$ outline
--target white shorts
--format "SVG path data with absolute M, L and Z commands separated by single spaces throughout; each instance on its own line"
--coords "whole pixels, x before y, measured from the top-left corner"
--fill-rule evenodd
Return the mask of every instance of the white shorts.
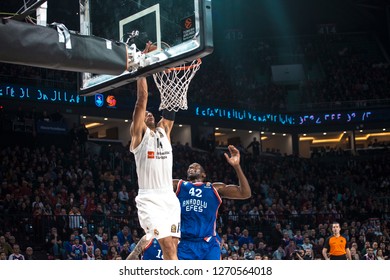
M 159 239 L 171 236 L 180 238 L 180 218 L 181 212 L 180 203 L 175 193 L 171 190 L 148 190 L 140 189 L 136 198 L 135 199 L 138 212 L 138 216 L 141 227 L 143 228 L 146 234 L 146 238 L 149 240 L 153 238 Z

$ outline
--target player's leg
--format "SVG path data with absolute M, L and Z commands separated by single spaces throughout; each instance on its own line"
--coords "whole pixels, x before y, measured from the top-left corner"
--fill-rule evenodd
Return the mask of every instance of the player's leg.
M 163 252 L 164 260 L 178 260 L 177 253 L 177 238 L 171 237 L 173 236 L 169 236 L 167 237 L 166 237 L 158 239 L 158 241 Z
M 169 191 L 166 193 L 159 193 L 158 200 L 162 207 L 158 211 L 154 211 L 152 226 L 149 228 L 155 229 L 153 233 L 158 241 L 163 252 L 164 260 L 177 260 L 177 254 L 178 242 L 180 235 L 180 204 L 178 199 L 173 191 Z
M 205 253 L 203 260 L 220 260 L 221 258 L 221 252 L 220 243 L 215 239 L 217 238 L 212 238 L 209 243 L 207 243 L 208 248 L 206 249 L 205 247 L 205 249 L 207 253 Z
M 178 245 L 178 259 L 181 260 L 202 260 L 201 256 L 203 252 L 202 248 L 199 248 L 199 244 L 201 244 L 201 242 L 194 242 L 186 240 L 181 240 L 179 244 Z

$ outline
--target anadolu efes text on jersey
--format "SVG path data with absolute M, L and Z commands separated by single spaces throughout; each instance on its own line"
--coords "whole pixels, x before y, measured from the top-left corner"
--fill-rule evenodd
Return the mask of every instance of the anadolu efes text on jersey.
M 196 182 L 194 183 L 180 180 L 177 189 L 176 194 L 179 199 L 181 208 L 181 236 L 185 238 L 191 238 L 211 236 L 215 236 L 216 221 L 218 210 L 222 201 L 218 193 L 211 183 Z
M 182 212 L 184 208 L 188 213 L 188 211 L 203 212 L 203 208 L 207 208 L 207 202 L 203 201 L 199 199 L 189 199 L 181 202 Z

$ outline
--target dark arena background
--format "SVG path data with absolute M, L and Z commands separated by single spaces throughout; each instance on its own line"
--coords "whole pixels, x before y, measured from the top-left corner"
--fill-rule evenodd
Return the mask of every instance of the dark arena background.
M 186 178 L 187 165 L 196 161 L 204 166 L 210 181 L 238 184 L 236 176 L 223 157 L 229 144 L 235 145 L 241 151 L 241 165 L 252 188 L 252 198 L 243 201 L 224 199 L 218 213 L 217 230 L 224 243 L 221 252 L 222 259 L 297 259 L 296 250 L 305 250 L 302 259 L 323 259 L 322 251 L 324 240 L 332 234 L 331 223 L 338 220 L 354 259 L 390 259 L 390 162 L 390 80 L 389 51 L 390 1 L 384 0 L 240 0 L 213 0 L 214 52 L 206 56 L 188 91 L 188 110 L 178 112 L 171 136 L 174 154 L 173 178 Z M 94 96 L 79 96 L 79 73 L 4 63 L 0 63 L 0 259 L 7 259 L 18 246 L 26 259 L 63 260 L 77 258 L 70 252 L 75 238 L 81 242 L 93 241 L 96 258 L 113 259 L 118 255 L 125 259 L 143 234 L 138 221 L 135 199 L 138 189 L 134 158 L 129 151 L 131 118 L 136 98 L 136 87 L 133 83 L 102 93 L 102 103 L 97 103 Z M 76 32 L 80 29 L 78 0 L 52 1 L 48 2 L 47 23 L 60 22 Z M 0 11 L 2 18 L 17 13 L 27 1 L 0 1 Z M 150 109 L 158 113 L 160 94 L 149 76 Z

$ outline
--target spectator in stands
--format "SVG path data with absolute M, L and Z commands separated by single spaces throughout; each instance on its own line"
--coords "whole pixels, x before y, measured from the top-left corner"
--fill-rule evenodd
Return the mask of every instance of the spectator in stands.
M 123 260 L 126 260 L 127 256 L 129 255 L 131 251 L 130 248 L 130 244 L 128 240 L 126 240 L 123 245 L 120 252 L 119 253 L 119 254 Z
M 322 253 L 322 251 L 325 240 L 323 237 L 320 237 L 316 243 L 315 242 L 313 246 L 313 250 L 314 258 L 317 259 L 321 259 L 323 258 Z
M 55 222 L 54 224 L 57 229 L 59 235 L 61 240 L 65 240 L 68 236 L 69 224 L 69 220 L 67 216 L 67 213 L 65 208 L 61 208 L 61 205 L 59 205 L 61 209 L 59 214 L 55 216 Z
M 79 236 L 75 236 L 74 240 L 74 244 L 72 246 L 71 252 L 70 254 L 73 260 L 80 260 L 82 259 L 84 254 L 83 247 L 80 243 L 80 238 Z
M 290 240 L 288 245 L 284 248 L 285 252 L 286 259 L 293 259 L 294 255 L 294 254 L 298 249 L 299 248 L 296 244 L 294 240 L 292 240 L 294 239 Z
M 97 228 L 96 234 L 93 237 L 93 241 L 97 246 L 98 242 L 102 242 L 103 238 L 104 228 L 100 226 L 98 227 Z
M 25 260 L 24 254 L 23 256 L 20 252 L 20 246 L 18 244 L 14 244 L 13 247 L 13 253 L 10 254 L 8 259 L 11 260 Z
M 70 210 L 68 215 L 69 219 L 69 228 L 75 230 L 73 229 L 78 229 L 82 228 L 82 226 L 87 224 L 82 215 L 78 207 L 79 206 L 74 205 L 71 210 Z
M 91 235 L 87 235 L 86 237 L 86 241 L 84 242 L 83 243 L 83 251 L 88 253 L 88 249 L 92 249 L 89 252 L 90 254 L 94 254 L 92 253 L 94 252 L 96 247 L 93 241 L 93 239 Z
M 248 229 L 244 229 L 242 232 L 242 235 L 239 237 L 238 242 L 240 247 L 244 244 L 250 245 L 249 244 L 249 243 L 253 243 L 254 242 L 252 237 L 249 234 L 249 233 Z
M 360 257 L 355 247 L 351 247 L 350 249 L 351 255 L 351 260 L 360 260 Z
M 109 240 L 108 235 L 107 233 L 103 233 L 102 236 L 102 240 L 97 242 L 97 246 L 101 251 L 102 254 L 105 259 L 109 251 L 110 244 Z
M 247 149 L 252 148 L 252 153 L 253 157 L 256 157 L 260 155 L 260 149 L 261 145 L 259 141 L 258 141 L 256 137 L 254 137 L 252 142 L 247 146 Z
M 118 241 L 122 247 L 126 240 L 127 241 L 131 244 L 133 243 L 133 240 L 131 235 L 129 231 L 129 227 L 128 226 L 124 226 L 121 231 L 120 230 L 117 234 Z
M 25 260 L 37 260 L 37 259 L 34 254 L 33 249 L 32 247 L 27 247 L 25 251 Z
M 374 255 L 374 251 L 373 248 L 369 247 L 371 248 L 367 248 L 367 253 L 364 255 L 363 255 L 362 259 L 365 260 L 377 260 L 377 258 L 375 254 Z
M 386 260 L 386 257 L 385 257 L 382 249 L 378 249 L 376 255 L 377 260 Z
M 82 244 L 86 242 L 87 236 L 91 236 L 90 235 L 88 232 L 88 227 L 84 225 L 81 230 L 81 234 L 79 235 L 81 239 L 80 241 L 82 241 L 79 243 L 83 243 Z
M 275 260 L 280 260 L 285 259 L 286 255 L 286 254 L 283 248 L 281 247 L 283 246 L 278 246 L 277 250 L 274 251 L 272 255 L 272 259 Z
M 121 190 L 118 194 L 118 198 L 123 208 L 129 201 L 129 195 L 126 188 L 126 185 L 122 185 Z
M 297 246 L 302 246 L 304 242 L 304 238 L 301 233 L 301 230 L 296 230 L 296 233 L 293 238 Z
M 88 260 L 95 260 L 96 258 L 94 254 L 93 247 L 86 247 L 86 252 L 84 256 L 83 255 L 83 259 Z
M 304 237 L 304 240 L 302 245 L 301 246 L 304 250 L 308 249 L 312 250 L 313 249 L 313 245 L 310 241 L 309 237 Z
M 119 252 L 118 254 L 117 247 L 115 246 L 110 246 L 109 251 L 107 257 L 108 260 L 115 260 L 117 257 L 118 255 L 120 258 Z
M 64 243 L 65 255 L 65 259 L 69 260 L 72 259 L 72 254 L 71 256 L 72 251 L 72 247 L 75 243 L 74 241 L 76 236 L 72 233 L 70 236 L 69 240 L 66 240 Z
M 101 252 L 102 251 L 98 248 L 96 248 L 94 253 L 95 259 L 96 260 L 103 260 L 105 259 Z
M 272 248 L 273 250 L 277 250 L 282 243 L 283 238 L 283 234 L 281 230 L 281 225 L 280 223 L 276 223 L 273 228 L 270 235 L 270 244 L 269 244 Z
M 58 233 L 57 228 L 54 227 L 52 228 L 47 240 L 48 240 L 47 249 L 48 247 L 48 254 L 55 259 L 62 259 L 64 254 L 63 242 L 62 241 L 61 237 Z
M 262 241 L 260 241 L 257 246 L 257 249 L 255 251 L 256 254 L 261 254 L 259 255 L 263 256 L 268 254 L 267 247 L 266 243 L 265 243 Z
M 6 240 L 4 235 L 1 235 L 0 238 L 0 246 L 6 255 L 8 256 L 13 253 L 13 250 L 11 246 Z

